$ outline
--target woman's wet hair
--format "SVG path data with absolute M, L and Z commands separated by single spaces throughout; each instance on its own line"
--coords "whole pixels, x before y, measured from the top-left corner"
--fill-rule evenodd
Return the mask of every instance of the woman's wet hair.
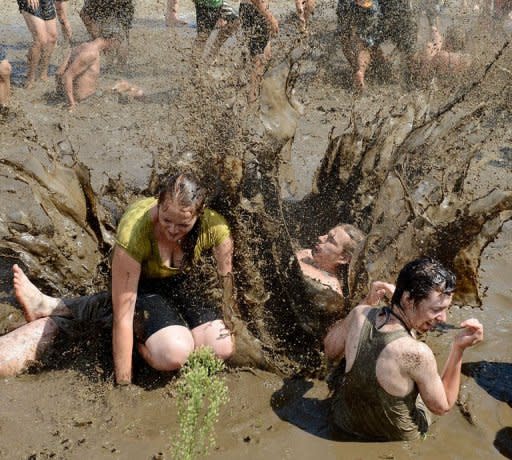
M 430 257 L 421 257 L 410 262 L 403 267 L 398 276 L 396 284 L 396 288 L 390 303 L 401 308 L 401 300 L 403 292 L 408 292 L 412 300 L 416 303 L 428 297 L 432 290 L 446 294 L 451 294 L 455 290 L 456 278 L 455 274 L 446 268 L 438 261 Z
M 165 182 L 161 188 L 158 197 L 158 205 L 162 206 L 169 200 L 181 208 L 192 208 L 195 214 L 200 214 L 204 207 L 207 193 L 206 189 L 194 174 L 187 172 L 183 172 L 169 177 Z
M 184 172 L 170 176 L 161 187 L 158 197 L 158 206 L 165 208 L 165 204 L 169 200 L 181 208 L 191 208 L 196 216 L 200 216 L 205 206 L 207 191 L 194 174 L 187 172 Z M 193 264 L 195 247 L 199 236 L 201 225 L 200 219 L 197 220 L 191 230 L 186 234 L 181 243 L 184 256 L 182 260 L 181 269 L 185 270 L 190 268 Z

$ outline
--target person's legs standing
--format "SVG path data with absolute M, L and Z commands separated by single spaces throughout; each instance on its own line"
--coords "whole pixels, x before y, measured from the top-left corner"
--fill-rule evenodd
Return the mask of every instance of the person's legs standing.
M 56 0 L 56 10 L 58 19 L 61 25 L 62 32 L 67 42 L 71 45 L 72 33 L 72 29 L 68 17 L 67 13 L 68 5 L 68 0 Z
M 12 69 L 10 64 L 0 47 L 0 109 L 9 105 L 10 95 L 10 78 Z

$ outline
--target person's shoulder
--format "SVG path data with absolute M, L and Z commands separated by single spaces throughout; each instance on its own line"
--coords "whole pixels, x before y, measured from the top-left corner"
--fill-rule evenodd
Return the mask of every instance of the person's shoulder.
M 374 307 L 367 305 L 358 305 L 352 309 L 347 317 L 348 318 L 362 320 L 368 318 L 369 313 L 376 307 Z
M 413 371 L 414 369 L 423 368 L 424 365 L 430 363 L 435 362 L 435 357 L 430 347 L 423 342 L 419 341 L 408 335 L 397 340 L 396 343 L 397 348 L 400 354 L 400 361 L 405 371 Z
M 201 216 L 201 221 L 203 225 L 210 227 L 218 225 L 222 225 L 228 227 L 228 224 L 225 218 L 219 213 L 209 208 L 205 208 Z

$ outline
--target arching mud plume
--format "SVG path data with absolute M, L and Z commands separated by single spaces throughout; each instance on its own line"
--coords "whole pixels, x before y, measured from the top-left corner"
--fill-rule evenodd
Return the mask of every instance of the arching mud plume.
M 328 149 L 315 179 L 315 190 L 304 202 L 314 210 L 315 219 L 326 218 L 324 209 L 329 209 L 332 221 L 355 222 L 368 233 L 366 244 L 351 270 L 350 288 L 352 301 L 357 302 L 366 290 L 368 280 L 383 279 L 392 280 L 405 262 L 421 254 L 433 255 L 455 269 L 458 276 L 457 302 L 480 306 L 480 295 L 477 277 L 480 253 L 495 238 L 504 222 L 512 217 L 512 159 L 510 150 L 512 93 L 509 75 L 502 70 L 512 62 L 512 48 L 506 41 L 495 57 L 460 95 L 434 114 L 424 94 L 404 95 L 395 105 L 380 113 L 372 120 L 362 121 L 356 110 L 350 124 L 341 135 L 331 136 Z
M 291 374 L 301 368 L 311 371 L 320 364 L 319 341 L 334 314 L 313 303 L 294 257 L 297 228 L 310 236 L 337 222 L 355 223 L 368 233 L 367 243 L 351 268 L 348 303 L 358 302 L 371 279 L 392 280 L 403 263 L 421 253 L 433 254 L 457 270 L 463 289 L 458 292 L 460 301 L 478 305 L 479 294 L 476 274 L 480 252 L 511 216 L 511 127 L 512 93 L 508 72 L 512 59 L 510 46 L 505 43 L 496 56 L 452 102 L 434 111 L 428 91 L 408 93 L 374 115 L 363 106 L 353 105 L 351 123 L 333 128 L 328 148 L 316 176 L 313 193 L 297 203 L 282 201 L 279 177 L 283 159 L 289 157 L 302 108 L 294 99 L 294 83 L 304 59 L 313 59 L 298 48 L 276 60 L 264 79 L 259 105 L 246 106 L 244 74 L 237 61 L 219 76 L 184 54 L 179 66 L 169 60 L 187 52 L 179 49 L 171 56 L 146 56 L 154 73 L 167 76 L 169 67 L 175 72 L 172 79 L 159 79 L 144 101 L 127 108 L 107 97 L 93 115 L 78 107 L 74 120 L 58 113 L 57 121 L 39 117 L 32 124 L 19 109 L 16 120 L 2 127 L 2 198 L 0 247 L 5 255 L 22 260 L 35 280 L 63 294 L 91 292 L 108 283 L 107 261 L 117 218 L 133 196 L 154 193 L 159 177 L 184 167 L 195 169 L 207 182 L 213 192 L 210 205 L 226 216 L 232 226 L 235 243 L 234 295 L 225 290 L 224 296 L 240 314 L 232 320 L 237 339 L 236 365 L 253 365 Z M 222 298 L 212 266 L 190 281 L 206 282 L 212 296 Z M 159 31 L 147 30 L 149 38 Z

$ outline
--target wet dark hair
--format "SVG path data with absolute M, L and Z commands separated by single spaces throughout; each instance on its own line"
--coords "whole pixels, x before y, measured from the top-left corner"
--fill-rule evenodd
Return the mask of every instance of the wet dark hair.
M 160 190 L 158 197 L 158 205 L 161 206 L 169 199 L 182 208 L 193 208 L 195 213 L 199 214 L 204 207 L 206 196 L 206 190 L 195 175 L 189 172 L 185 172 L 170 176 L 163 185 Z
M 195 175 L 189 172 L 185 172 L 173 175 L 166 180 L 160 189 L 158 196 L 158 207 L 165 207 L 165 203 L 169 200 L 182 208 L 192 208 L 194 214 L 200 217 L 204 209 L 207 193 L 206 189 Z M 191 229 L 185 236 L 181 242 L 181 246 L 184 253 L 181 269 L 185 270 L 193 265 L 194 253 L 201 225 L 199 217 Z
M 414 302 L 418 302 L 428 297 L 433 289 L 444 294 L 452 294 L 455 288 L 456 278 L 454 273 L 447 269 L 438 261 L 430 257 L 421 257 L 410 262 L 403 267 L 398 276 L 395 291 L 391 300 L 392 305 L 402 308 L 401 303 L 402 294 L 407 291 Z

